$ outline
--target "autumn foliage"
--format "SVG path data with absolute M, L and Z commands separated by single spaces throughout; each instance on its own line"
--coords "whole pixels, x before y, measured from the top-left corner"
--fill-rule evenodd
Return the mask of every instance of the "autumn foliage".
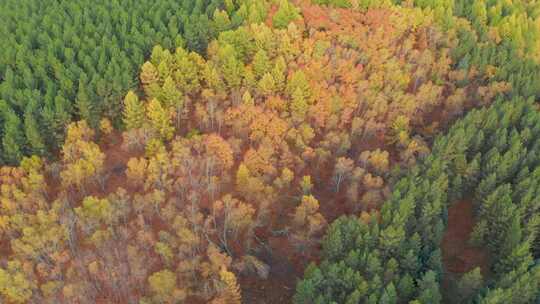
M 410 168 L 429 154 L 434 136 L 472 108 L 486 106 L 512 89 L 505 81 L 492 81 L 486 73 L 456 67 L 451 54 L 460 42 L 456 31 L 444 32 L 436 22 L 433 11 L 412 7 L 389 6 L 366 9 L 331 8 L 300 1 L 296 5 L 281 0 L 264 22 L 247 23 L 235 30 L 225 30 L 209 43 L 206 57 L 180 47 L 172 51 L 157 45 L 140 69 L 141 94 L 130 90 L 123 100 L 123 132 L 114 131 L 109 120 L 101 120 L 99 137 L 84 120 L 69 125 L 59 161 L 52 164 L 37 157 L 24 159 L 20 167 L 1 168 L 0 251 L 4 254 L 0 269 L 0 295 L 12 303 L 193 303 L 234 304 L 242 302 L 242 283 L 251 280 L 266 282 L 272 279 L 272 260 L 266 256 L 280 250 L 288 252 L 286 258 L 303 269 L 310 259 L 320 260 L 321 240 L 330 223 L 342 214 L 362 214 L 362 220 L 373 225 L 380 219 L 377 210 L 393 195 L 391 186 L 403 168 Z M 385 254 L 396 252 L 393 241 L 400 231 L 381 231 Z M 388 269 L 397 271 L 397 261 L 388 260 Z M 428 277 L 418 284 L 434 284 L 436 278 Z M 389 297 L 396 292 L 394 285 L 385 287 Z M 254 3 L 249 18 L 254 18 L 257 11 Z M 405 278 L 403 289 L 414 283 Z

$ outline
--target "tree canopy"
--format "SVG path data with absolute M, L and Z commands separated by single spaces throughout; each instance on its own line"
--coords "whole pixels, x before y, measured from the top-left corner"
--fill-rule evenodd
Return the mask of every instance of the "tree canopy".
M 435 304 L 440 303 L 534 303 L 540 301 L 540 114 L 538 110 L 538 6 L 535 1 L 397 0 L 285 0 L 153 1 L 13 1 L 0 3 L 0 34 L 6 37 L 10 47 L 0 50 L 0 300 L 9 303 L 239 303 L 246 302 Z M 454 211 L 465 205 L 467 213 L 461 243 L 482 252 L 482 263 L 470 263 L 458 271 L 452 269 L 446 240 L 456 227 Z
M 107 117 L 120 126 L 121 101 L 127 89 L 138 89 L 137 75 L 139 68 L 157 43 L 167 49 L 182 47 L 204 53 L 208 44 L 219 32 L 233 28 L 245 23 L 263 21 L 269 5 L 264 1 L 183 0 L 136 1 L 132 0 L 98 1 L 83 0 L 74 2 L 29 0 L 22 1 L 9 0 L 0 2 L 0 33 L 5 44 L 0 51 L 0 137 L 2 144 L 0 163 L 17 164 L 23 155 L 35 154 L 52 156 L 59 150 L 64 138 L 66 125 L 73 120 L 85 119 L 91 127 L 96 129 L 102 117 Z M 13 129 L 21 130 L 14 135 Z

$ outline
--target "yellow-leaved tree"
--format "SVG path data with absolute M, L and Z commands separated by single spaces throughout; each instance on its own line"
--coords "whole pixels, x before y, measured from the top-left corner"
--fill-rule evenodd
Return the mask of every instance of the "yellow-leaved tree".
M 94 131 L 90 128 L 84 120 L 79 122 L 70 124 L 67 129 L 67 134 L 66 141 L 62 149 L 63 159 L 62 158 L 63 168 L 60 174 L 63 188 L 67 189 L 73 187 L 84 192 L 87 184 L 92 181 L 97 181 L 102 187 L 104 183 L 103 167 L 105 156 L 98 145 L 91 141 L 94 135 Z
M 161 104 L 157 99 L 152 99 L 148 104 L 146 108 L 146 112 L 152 128 L 157 135 L 163 140 L 170 140 L 174 134 L 175 130 L 172 123 L 170 112 L 165 108 Z
M 142 127 L 145 120 L 145 110 L 143 105 L 136 94 L 132 91 L 129 91 L 126 95 L 124 99 L 123 121 L 125 125 L 127 130 L 136 129 Z
M 219 273 L 220 280 L 223 286 L 223 288 L 219 294 L 211 303 L 214 304 L 241 304 L 241 295 L 240 288 L 237 282 L 236 276 L 232 272 L 228 271 L 225 267 L 222 267 Z

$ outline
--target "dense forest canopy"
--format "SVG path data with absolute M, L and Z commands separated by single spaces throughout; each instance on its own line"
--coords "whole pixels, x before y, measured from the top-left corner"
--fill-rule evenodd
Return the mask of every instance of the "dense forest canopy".
M 333 223 L 323 241 L 324 258 L 320 266 L 311 265 L 306 271 L 306 278 L 298 285 L 294 303 L 409 303 L 440 303 L 442 291 L 438 283 L 444 274 L 440 246 L 445 228 L 448 205 L 473 193 L 477 221 L 472 236 L 472 242 L 486 247 L 491 257 L 490 273 L 485 285 L 477 268 L 466 275 L 453 296 L 456 304 L 476 299 L 481 303 L 533 303 L 537 298 L 540 285 L 540 264 L 535 265 L 534 259 L 540 257 L 540 197 L 539 177 L 540 165 L 538 154 L 540 147 L 540 115 L 530 102 L 514 99 L 510 102 L 498 102 L 488 110 L 474 110 L 451 128 L 448 134 L 436 140 L 431 154 L 395 184 L 392 195 L 381 208 L 380 215 L 372 213 L 368 218 L 343 217 Z
M 535 303 L 540 301 L 540 143 L 539 22 L 540 5 L 536 1 L 468 0 L 289 0 L 157 1 L 6 1 L 0 3 L 0 35 L 7 37 L 8 47 L 0 50 L 0 162 L 14 165 L 0 167 L 0 299 L 8 303 L 325 303 L 422 304 L 441 303 Z
M 65 125 L 73 120 L 85 119 L 94 129 L 98 126 L 100 119 L 106 117 L 114 122 L 118 122 L 122 98 L 126 91 L 138 87 L 137 74 L 140 66 L 148 56 L 153 46 L 159 44 L 168 49 L 182 47 L 204 53 L 210 40 L 221 31 L 236 27 L 246 22 L 259 22 L 263 20 L 269 5 L 264 1 L 243 0 L 239 1 L 205 0 L 160 1 L 108 0 L 91 1 L 19 0 L 7 0 L 0 3 L 0 33 L 6 46 L 0 49 L 0 115 L 1 163 L 17 163 L 22 156 L 31 154 L 50 155 L 58 151 L 65 134 Z

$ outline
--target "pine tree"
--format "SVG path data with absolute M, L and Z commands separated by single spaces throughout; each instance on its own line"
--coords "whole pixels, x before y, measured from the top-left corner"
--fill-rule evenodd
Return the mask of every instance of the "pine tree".
M 213 22 L 212 20 L 214 32 L 219 33 L 223 32 L 230 29 L 231 27 L 231 20 L 230 22 L 229 16 L 227 12 L 222 10 L 216 9 L 213 14 Z
M 273 18 L 273 26 L 276 28 L 286 28 L 290 22 L 297 20 L 300 16 L 297 8 L 291 3 L 287 0 L 280 0 L 279 9 L 275 14 Z
M 79 82 L 79 87 L 75 104 L 79 116 L 82 120 L 86 120 L 91 127 L 96 127 L 97 123 L 95 110 L 93 105 L 88 96 L 86 90 L 86 86 L 83 82 Z
M 290 106 L 291 116 L 293 120 L 296 124 L 299 124 L 305 121 L 306 114 L 307 114 L 309 106 L 307 102 L 306 103 L 305 94 L 300 90 L 302 89 L 298 88 L 294 91 L 292 98 L 292 100 Z
M 129 91 L 126 95 L 124 99 L 123 121 L 125 125 L 127 130 L 137 129 L 143 126 L 145 118 L 145 110 L 143 105 L 140 101 L 138 97 L 133 91 Z
M 481 272 L 479 267 L 477 267 L 471 271 L 464 274 L 460 280 L 459 279 L 458 286 L 459 294 L 462 300 L 462 302 L 466 302 L 471 299 L 474 295 L 483 285 L 483 280 Z
M 218 58 L 222 72 L 222 74 L 227 84 L 229 89 L 235 89 L 239 87 L 242 82 L 244 67 L 241 61 L 237 57 L 235 49 L 230 45 L 226 44 L 219 49 L 218 54 Z
M 437 304 L 441 302 L 442 298 L 439 289 L 438 282 L 436 278 L 436 273 L 432 271 L 427 271 L 424 275 L 420 281 L 418 289 L 420 293 L 418 300 L 422 303 L 430 303 Z
M 28 105 L 24 115 L 24 125 L 26 138 L 28 142 L 30 150 L 31 150 L 32 154 L 40 155 L 44 155 L 46 151 L 46 147 L 40 133 L 40 127 L 35 119 L 34 110 L 35 103 L 31 101 Z
M 211 24 L 209 20 L 207 15 L 192 14 L 187 18 L 185 19 L 184 26 L 184 35 L 186 42 L 187 48 L 195 51 L 201 54 L 207 49 L 208 43 L 210 36 Z
M 23 130 L 20 119 L 15 113 L 11 111 L 7 111 L 4 115 L 5 115 L 4 130 L 4 135 L 2 141 L 4 155 L 3 156 L 4 160 L 11 164 L 15 164 L 22 158 L 24 151 L 24 146 L 25 144 Z
M 152 98 L 157 96 L 160 91 L 159 76 L 158 71 L 154 65 L 150 62 L 145 62 L 142 66 L 140 76 L 141 83 L 146 94 L 148 98 Z
M 399 281 L 398 286 L 397 288 L 400 299 L 404 301 L 404 302 L 408 302 L 410 300 L 414 293 L 415 289 L 414 281 L 410 275 L 408 274 L 404 274 Z
M 284 88 L 286 79 L 285 76 L 287 68 L 285 60 L 282 56 L 279 56 L 275 61 L 274 65 L 271 71 L 271 74 L 273 78 L 275 83 L 275 87 L 278 92 L 282 92 Z
M 298 91 L 300 92 L 296 94 L 302 94 L 302 97 L 308 101 L 310 97 L 311 88 L 305 74 L 300 69 L 299 71 L 295 71 L 290 78 L 287 84 L 287 93 L 292 97 Z
M 266 73 L 259 82 L 258 84 L 258 88 L 261 94 L 265 95 L 267 96 L 272 94 L 275 90 L 275 82 L 273 78 L 270 73 Z
M 378 303 L 383 304 L 396 304 L 398 299 L 397 296 L 396 290 L 392 282 L 384 289 L 380 302 Z
M 157 99 L 152 99 L 148 104 L 146 110 L 147 116 L 153 129 L 158 134 L 161 139 L 166 140 L 170 140 L 174 134 L 174 128 L 172 124 L 170 113 L 161 104 Z
M 256 78 L 260 78 L 268 72 L 269 72 L 271 68 L 271 64 L 268 55 L 265 50 L 261 49 L 259 50 L 258 50 L 254 57 L 253 62 L 253 70 L 255 73 Z
M 165 106 L 169 108 L 174 107 L 182 107 L 183 101 L 182 92 L 179 91 L 173 79 L 170 76 L 165 79 L 161 92 L 159 99 L 162 101 Z

